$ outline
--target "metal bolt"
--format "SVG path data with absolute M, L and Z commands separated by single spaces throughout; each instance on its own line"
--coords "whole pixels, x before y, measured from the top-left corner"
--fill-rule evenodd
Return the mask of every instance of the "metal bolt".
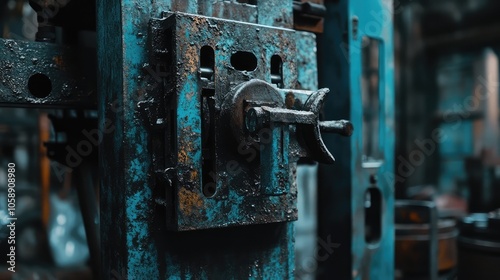
M 247 129 L 250 133 L 254 133 L 256 132 L 263 127 L 264 121 L 265 113 L 263 109 L 259 107 L 253 107 L 248 110 L 245 117 L 245 125 Z

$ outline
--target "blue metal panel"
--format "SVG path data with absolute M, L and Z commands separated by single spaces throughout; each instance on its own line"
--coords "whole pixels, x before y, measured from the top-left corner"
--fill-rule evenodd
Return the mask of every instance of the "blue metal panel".
M 349 12 L 350 18 L 350 24 L 349 48 L 350 53 L 351 116 L 353 122 L 357 124 L 362 123 L 362 110 L 360 78 L 361 74 L 361 56 L 356 53 L 362 48 L 362 37 L 366 36 L 380 40 L 380 82 L 379 86 L 380 98 L 380 124 L 379 143 L 383 158 L 383 165 L 377 170 L 369 170 L 359 165 L 362 154 L 361 148 L 364 140 L 360 132 L 352 140 L 351 148 L 354 152 L 351 167 L 356 169 L 356 174 L 352 178 L 352 186 L 353 204 L 351 208 L 354 222 L 353 227 L 353 278 L 358 279 L 394 279 L 394 185 L 395 181 L 391 178 L 394 173 L 394 149 L 395 145 L 394 122 L 394 52 L 393 47 L 392 0 L 366 1 L 356 0 L 350 2 Z M 364 235 L 367 228 L 359 221 L 361 217 L 360 213 L 365 207 L 365 199 L 363 195 L 370 183 L 369 177 L 372 173 L 380 179 L 376 185 L 381 192 L 383 201 L 381 226 L 382 230 L 380 240 L 374 244 L 366 244 Z M 359 37 L 354 36 L 354 17 L 359 19 L 358 29 Z M 358 131 L 363 131 L 361 126 Z
M 392 20 L 392 1 L 380 0 L 374 1 L 342 0 L 337 3 L 327 5 L 328 14 L 325 20 L 325 32 L 322 38 L 323 47 L 320 51 L 320 87 L 331 87 L 337 95 L 325 103 L 325 119 L 350 118 L 356 130 L 350 140 L 336 139 L 330 136 L 324 137 L 328 147 L 335 155 L 339 164 L 331 167 L 322 165 L 319 171 L 319 188 L 320 218 L 319 233 L 321 239 L 332 235 L 333 241 L 341 244 L 337 253 L 324 262 L 319 264 L 322 268 L 318 278 L 327 279 L 336 276 L 340 279 L 394 279 L 394 222 L 393 218 L 394 206 L 394 74 Z M 378 157 L 376 161 L 365 161 L 363 149 L 367 136 L 363 140 L 364 113 L 362 94 L 362 56 L 365 46 L 363 42 L 365 36 L 379 41 L 379 116 L 379 132 L 375 143 Z M 369 188 L 376 188 L 381 193 L 381 237 L 370 243 L 365 236 L 367 231 L 365 203 L 369 197 L 365 194 Z M 350 255 L 352 259 L 341 259 L 346 255 Z M 346 145 L 351 147 L 345 150 Z

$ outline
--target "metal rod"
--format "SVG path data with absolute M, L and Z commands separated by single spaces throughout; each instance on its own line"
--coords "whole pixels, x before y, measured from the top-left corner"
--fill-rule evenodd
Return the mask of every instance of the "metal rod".
M 336 133 L 348 137 L 352 135 L 354 130 L 352 123 L 346 120 L 338 120 L 334 121 L 321 121 L 319 125 L 320 127 L 321 132 L 330 133 Z

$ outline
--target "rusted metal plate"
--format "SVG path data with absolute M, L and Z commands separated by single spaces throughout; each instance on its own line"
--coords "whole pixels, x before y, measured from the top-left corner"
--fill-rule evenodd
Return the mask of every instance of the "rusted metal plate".
M 175 170 L 172 175 L 174 198 L 167 200 L 174 204 L 175 215 L 170 216 L 169 223 L 172 229 L 187 230 L 296 220 L 297 215 L 296 206 L 296 189 L 292 183 L 294 170 L 293 155 L 298 156 L 300 152 L 291 153 L 292 157 L 289 166 L 278 167 L 289 171 L 283 182 L 287 191 L 279 195 L 267 195 L 260 190 L 265 182 L 265 171 L 274 172 L 278 166 L 266 166 L 272 161 L 260 159 L 262 146 L 249 147 L 247 143 L 232 137 L 227 117 L 221 111 L 235 86 L 250 79 L 260 79 L 271 83 L 271 58 L 277 54 L 281 59 L 283 72 L 283 87 L 292 89 L 297 87 L 298 71 L 297 39 L 300 34 L 288 29 L 277 28 L 180 13 L 170 13 L 152 23 L 152 33 L 162 34 L 158 29 L 170 30 L 163 35 L 172 39 L 170 56 L 159 59 L 151 63 L 161 63 L 161 59 L 165 59 L 173 62 L 166 88 L 174 88 L 170 110 L 175 110 L 175 134 L 166 138 L 173 139 L 177 152 L 166 156 L 164 166 L 158 166 L 158 170 Z M 214 103 L 214 146 L 209 148 L 214 149 L 214 166 L 210 173 L 213 194 L 206 196 L 207 182 L 203 177 L 203 161 L 202 157 L 203 145 L 203 125 L 206 121 L 201 114 L 203 93 L 208 90 L 214 90 L 210 98 Z M 214 52 L 215 64 L 211 81 L 203 81 L 201 73 L 202 48 L 209 48 Z M 252 69 L 241 70 L 234 60 L 238 52 L 246 54 L 245 63 L 253 57 L 257 60 Z M 305 86 L 315 85 L 302 76 Z
M 77 56 L 86 54 L 70 48 L 48 43 L 28 42 L 12 40 L 0 39 L 0 105 L 5 106 L 77 108 L 85 109 L 96 108 L 97 104 L 95 76 L 88 76 L 88 73 L 84 73 L 84 61 Z

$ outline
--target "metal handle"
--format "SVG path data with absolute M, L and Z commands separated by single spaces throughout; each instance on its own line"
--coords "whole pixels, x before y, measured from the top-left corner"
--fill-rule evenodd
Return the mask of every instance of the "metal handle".
M 344 136 L 348 137 L 352 135 L 354 130 L 354 126 L 353 125 L 350 121 L 344 120 L 338 120 L 336 121 L 321 121 L 319 125 L 320 127 L 320 131 L 326 133 L 335 133 Z

